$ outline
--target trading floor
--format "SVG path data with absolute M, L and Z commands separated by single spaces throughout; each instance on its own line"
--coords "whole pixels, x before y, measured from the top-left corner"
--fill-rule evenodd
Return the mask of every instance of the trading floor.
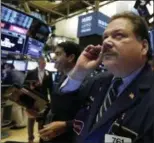
M 22 129 L 16 130 L 8 130 L 7 132 L 9 136 L 6 138 L 1 140 L 2 143 L 4 142 L 11 141 L 26 142 L 27 142 L 28 135 L 27 132 L 27 127 Z M 38 127 L 37 122 L 34 127 L 34 132 L 35 138 L 34 143 L 38 143 L 39 141 L 39 136 L 37 128 L 37 125 Z

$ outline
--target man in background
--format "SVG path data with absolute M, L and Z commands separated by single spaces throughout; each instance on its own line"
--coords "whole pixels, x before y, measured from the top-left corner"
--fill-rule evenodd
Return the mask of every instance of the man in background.
M 29 83 L 29 86 L 31 90 L 34 90 L 40 93 L 42 97 L 43 98 L 49 102 L 50 99 L 48 98 L 51 98 L 53 82 L 52 77 L 52 73 L 46 70 L 45 71 L 46 62 L 44 58 L 45 57 L 40 57 L 38 61 L 38 67 L 35 69 L 31 71 L 29 71 L 25 80 L 25 81 Z M 33 143 L 34 137 L 33 133 L 35 120 L 34 118 L 28 118 L 28 137 L 29 143 Z M 41 128 L 41 124 L 39 123 L 38 122 L 39 128 L 39 129 Z
M 11 73 L 12 73 L 13 70 L 14 72 L 14 66 L 15 65 L 6 63 L 5 62 L 4 67 L 2 70 L 2 84 L 12 84 L 13 82 L 13 78 Z
M 63 82 L 67 76 L 71 71 L 76 63 L 77 60 L 81 52 L 80 46 L 73 42 L 67 41 L 61 43 L 56 46 L 55 53 L 54 62 L 55 60 L 55 68 L 57 68 L 58 72 L 61 72 L 63 76 L 61 76 L 61 78 L 56 86 L 54 87 L 53 92 L 51 99 L 51 107 L 49 112 L 46 118 L 45 119 L 45 125 L 48 129 L 48 125 L 50 122 L 57 121 L 70 120 L 74 118 L 76 114 L 76 113 L 80 107 L 80 98 L 79 96 L 75 96 L 68 94 L 62 95 L 64 94 L 60 94 L 59 90 L 62 85 Z M 67 132 L 63 134 L 51 141 L 46 139 L 45 140 L 41 140 L 41 143 L 73 143 L 73 130 L 68 130 Z

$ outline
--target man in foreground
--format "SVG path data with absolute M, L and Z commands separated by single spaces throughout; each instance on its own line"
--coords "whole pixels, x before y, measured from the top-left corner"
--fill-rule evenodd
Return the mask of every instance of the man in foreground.
M 69 88 L 75 81 L 81 84 L 83 80 L 88 73 L 93 70 L 103 61 L 103 63 L 110 73 L 104 75 L 100 78 L 95 79 L 89 97 L 93 94 L 97 94 L 91 107 L 88 116 L 84 122 L 75 119 L 73 123 L 74 125 L 74 131 L 78 134 L 76 142 L 79 143 L 101 143 L 114 142 L 153 143 L 154 141 L 154 116 L 153 112 L 154 108 L 154 75 L 148 62 L 152 55 L 150 47 L 150 42 L 147 28 L 145 22 L 138 16 L 130 12 L 126 12 L 113 16 L 103 35 L 103 41 L 102 46 L 96 46 L 90 45 L 83 51 L 77 62 L 75 67 L 69 75 L 66 83 L 60 91 L 67 93 L 68 92 L 76 91 L 79 85 L 74 87 Z M 41 137 L 47 137 L 51 139 L 60 134 L 60 132 L 66 130 L 68 127 L 68 121 L 52 122 L 47 130 L 40 130 Z

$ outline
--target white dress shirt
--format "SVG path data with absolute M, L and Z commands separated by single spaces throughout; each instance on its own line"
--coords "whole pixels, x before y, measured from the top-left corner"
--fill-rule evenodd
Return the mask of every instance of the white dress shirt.
M 45 74 L 45 70 L 43 69 L 42 71 L 39 67 L 38 69 L 38 74 L 39 82 L 42 84 L 44 77 Z

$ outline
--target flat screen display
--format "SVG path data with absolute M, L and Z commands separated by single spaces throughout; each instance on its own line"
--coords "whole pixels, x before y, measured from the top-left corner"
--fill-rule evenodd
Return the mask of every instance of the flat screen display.
M 28 70 L 33 70 L 38 67 L 38 63 L 37 62 L 29 61 L 28 60 L 27 69 Z
M 21 71 L 25 71 L 26 69 L 26 62 L 25 61 L 21 61 L 15 60 L 13 63 L 14 66 L 16 70 Z
M 152 15 L 154 12 L 154 7 L 153 9 L 154 2 L 151 0 L 151 2 L 150 0 L 146 6 L 147 9 L 150 15 Z
M 7 51 L 9 53 L 15 53 L 22 54 L 23 52 L 26 38 L 27 37 L 13 32 L 6 31 L 2 33 L 1 34 L 1 50 L 3 51 Z
M 27 29 L 29 29 L 33 20 L 33 18 L 25 14 L 10 8 L 6 7 L 7 6 L 2 6 L 1 9 L 1 20 L 3 21 L 11 24 L 14 25 Z
M 51 31 L 50 32 L 49 26 L 40 20 L 34 17 L 23 12 L 10 7 L 3 4 L 2 3 L 1 10 L 1 28 L 8 29 L 8 30 L 16 32 L 21 34 L 28 35 L 28 36 L 38 40 L 42 42 L 45 42 L 47 39 L 48 35 Z
M 26 48 L 24 53 L 31 56 L 31 57 L 38 58 L 42 55 L 42 52 L 44 45 L 45 44 L 39 41 L 29 37 L 26 44 Z
M 33 21 L 29 29 L 27 34 L 28 36 L 33 38 L 42 42 L 45 42 L 47 39 L 49 33 L 49 29 L 48 26 L 39 20 L 35 18 L 33 18 Z

